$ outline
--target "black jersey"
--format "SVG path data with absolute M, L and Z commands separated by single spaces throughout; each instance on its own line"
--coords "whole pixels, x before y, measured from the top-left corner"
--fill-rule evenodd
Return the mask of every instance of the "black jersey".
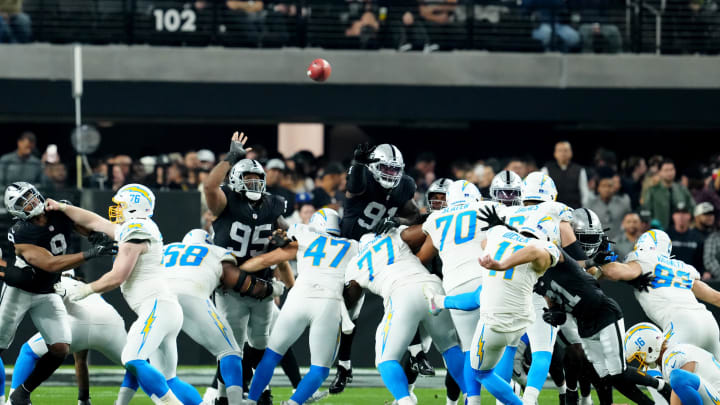
M 240 194 L 231 190 L 225 186 L 221 187 L 227 199 L 227 203 L 224 209 L 213 223 L 215 245 L 231 250 L 238 261 L 239 265 L 249 259 L 262 253 L 266 248 L 272 233 L 277 227 L 277 219 L 285 213 L 286 200 L 279 196 L 264 194 L 258 202 L 252 202 Z M 267 279 L 271 273 L 267 269 L 259 273 L 259 277 Z
M 546 271 L 536 284 L 535 291 L 550 298 L 554 303 L 563 307 L 565 311 L 571 313 L 577 320 L 579 336 L 584 337 L 592 336 L 606 326 L 622 318 L 622 312 L 618 304 L 602 291 L 596 279 L 581 268 L 579 264 L 560 248 L 564 260 Z
M 404 175 L 397 187 L 389 191 L 383 188 L 372 176 L 368 168 L 363 166 L 363 170 L 366 170 L 367 187 L 362 194 L 347 199 L 344 205 L 344 211 L 341 223 L 341 236 L 350 239 L 359 240 L 363 234 L 370 232 L 379 222 L 385 218 L 391 217 L 410 200 L 414 197 L 416 187 L 415 183 L 411 177 Z
M 45 214 L 47 218 L 47 224 L 43 226 L 36 225 L 29 220 L 18 220 L 13 224 L 8 233 L 8 239 L 13 245 L 18 244 L 28 244 L 40 247 L 45 249 L 55 256 L 66 254 L 74 227 L 74 223 L 64 214 L 59 212 L 49 212 Z M 61 272 L 50 273 L 30 265 L 35 271 L 35 279 L 31 293 L 54 293 L 54 284 L 60 281 Z M 17 255 L 16 265 L 23 268 L 26 264 L 22 255 Z

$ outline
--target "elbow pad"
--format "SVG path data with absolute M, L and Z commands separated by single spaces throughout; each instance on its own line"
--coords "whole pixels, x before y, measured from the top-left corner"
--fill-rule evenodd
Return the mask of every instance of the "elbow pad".
M 348 171 L 347 180 L 346 190 L 352 194 L 360 194 L 364 192 L 366 187 L 366 171 L 364 166 L 359 164 L 353 164 Z
M 248 296 L 260 300 L 262 300 L 272 295 L 273 291 L 273 285 L 267 281 L 245 271 L 241 271 L 237 282 L 233 288 L 233 290 L 237 292 L 243 297 Z

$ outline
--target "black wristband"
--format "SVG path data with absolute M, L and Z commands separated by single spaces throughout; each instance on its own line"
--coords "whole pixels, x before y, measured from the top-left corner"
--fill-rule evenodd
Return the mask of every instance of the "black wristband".
M 588 260 L 587 256 L 585 252 L 580 245 L 579 241 L 576 241 L 562 249 L 571 257 L 577 261 L 582 260 Z

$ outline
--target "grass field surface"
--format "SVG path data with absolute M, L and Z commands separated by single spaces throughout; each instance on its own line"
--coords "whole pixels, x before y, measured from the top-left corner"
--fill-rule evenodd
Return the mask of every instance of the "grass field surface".
M 377 404 L 382 405 L 392 403 L 392 398 L 389 392 L 383 388 L 348 388 L 345 392 L 339 395 L 327 397 L 316 403 L 326 405 L 364 405 Z M 73 387 L 40 387 L 32 395 L 33 405 L 72 405 L 77 404 L 77 389 Z M 92 405 L 113 405 L 119 387 L 95 386 L 90 389 Z M 445 393 L 443 389 L 419 389 L 414 390 L 420 404 L 428 404 L 441 405 L 445 404 Z M 539 405 L 558 405 L 558 399 L 557 390 L 542 390 L 539 400 Z M 279 405 L 282 400 L 287 400 L 291 394 L 291 388 L 273 388 L 274 403 Z M 134 405 L 152 405 L 150 399 L 140 391 L 130 403 Z M 495 405 L 495 400 L 487 391 L 483 391 L 482 405 Z M 627 399 L 616 393 L 614 398 L 616 403 L 630 403 Z M 598 404 L 597 399 L 593 391 L 594 403 Z M 204 388 L 200 391 L 204 392 Z

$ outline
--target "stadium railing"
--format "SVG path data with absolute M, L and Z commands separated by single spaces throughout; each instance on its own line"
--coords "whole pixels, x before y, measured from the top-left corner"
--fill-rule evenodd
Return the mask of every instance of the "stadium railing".
M 31 16 L 35 41 L 55 43 L 131 44 L 278 48 L 283 47 L 314 47 L 348 49 L 448 50 L 455 49 L 471 49 L 495 51 L 538 52 L 545 50 L 531 35 L 541 21 L 542 9 L 526 7 L 529 0 L 450 0 L 427 2 L 412 0 L 386 0 L 348 1 L 310 0 L 280 2 L 198 0 L 193 2 L 166 0 L 24 0 L 24 11 Z M 551 14 L 553 21 L 567 24 L 577 30 L 583 24 L 615 25 L 621 33 L 624 51 L 659 53 L 716 53 L 720 48 L 720 17 L 714 0 L 533 0 L 539 2 L 560 4 Z M 600 53 L 608 48 L 599 35 L 593 50 Z M 552 41 L 549 50 L 555 49 Z

